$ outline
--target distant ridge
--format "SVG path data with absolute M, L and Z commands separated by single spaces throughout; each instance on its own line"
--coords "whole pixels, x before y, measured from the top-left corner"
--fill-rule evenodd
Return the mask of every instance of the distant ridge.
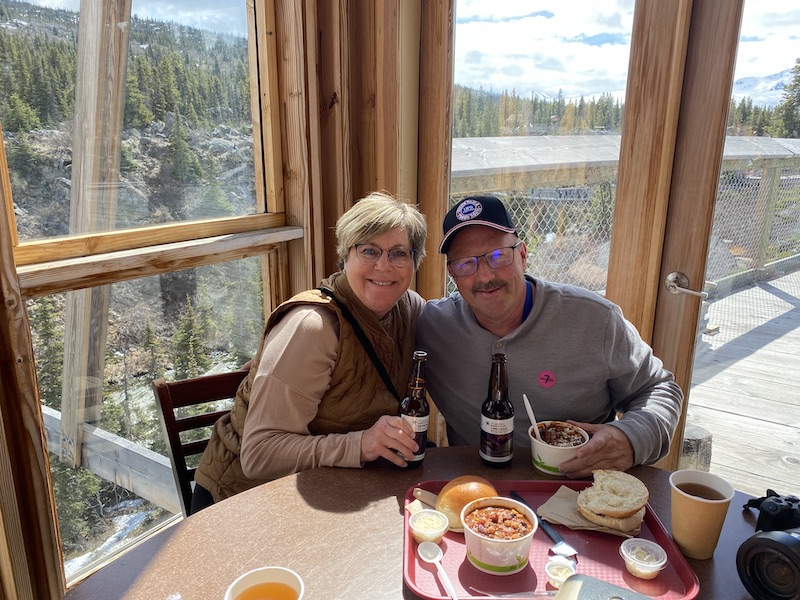
M 785 86 L 791 82 L 792 78 L 791 67 L 778 73 L 761 77 L 746 77 L 735 80 L 733 85 L 732 96 L 738 101 L 744 98 L 751 98 L 755 105 L 767 106 L 773 108 L 783 100 L 783 93 Z

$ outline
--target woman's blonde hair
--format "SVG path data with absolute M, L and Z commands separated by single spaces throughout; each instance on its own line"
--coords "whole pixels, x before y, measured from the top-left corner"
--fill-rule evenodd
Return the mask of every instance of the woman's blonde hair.
M 365 243 L 375 237 L 397 228 L 407 230 L 411 248 L 414 252 L 414 270 L 418 268 L 425 255 L 425 243 L 427 236 L 427 228 L 425 216 L 414 206 L 383 192 L 373 192 L 360 200 L 340 217 L 336 224 L 337 252 L 341 265 L 345 261 L 351 248 L 355 245 Z

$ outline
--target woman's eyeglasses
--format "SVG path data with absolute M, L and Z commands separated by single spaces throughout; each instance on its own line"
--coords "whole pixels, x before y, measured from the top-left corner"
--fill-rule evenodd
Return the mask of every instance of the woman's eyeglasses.
M 457 277 L 469 276 L 477 272 L 479 259 L 483 258 L 492 269 L 498 269 L 510 265 L 513 261 L 514 251 L 522 242 L 518 241 L 515 245 L 496 249 L 479 256 L 466 257 L 454 259 L 447 263 L 450 268 L 453 275 Z
M 379 261 L 382 255 L 386 252 L 390 263 L 396 267 L 406 267 L 413 261 L 416 251 L 408 248 L 393 248 L 389 250 L 385 250 L 372 244 L 355 244 L 356 255 L 363 264 L 374 265 Z

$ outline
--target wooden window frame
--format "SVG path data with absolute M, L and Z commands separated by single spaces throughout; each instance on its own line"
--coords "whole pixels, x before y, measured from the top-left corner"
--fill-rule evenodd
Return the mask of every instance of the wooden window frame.
M 609 271 L 609 297 L 618 302 L 676 376 L 684 391 L 689 389 L 692 353 L 698 306 L 685 302 L 675 310 L 659 282 L 664 268 L 683 270 L 693 281 L 704 268 L 708 214 L 712 212 L 718 173 L 709 168 L 719 159 L 731 79 L 742 0 L 726 3 L 704 0 L 638 0 L 626 112 L 636 113 L 626 118 L 620 168 L 621 185 L 630 191 L 617 196 L 619 206 Z M 0 325 L 0 371 L 4 384 L 0 390 L 0 474 L 14 485 L 0 488 L 0 598 L 59 598 L 65 587 L 30 340 L 20 280 L 30 295 L 71 287 L 68 273 L 58 285 L 49 284 L 47 276 L 57 244 L 78 244 L 70 258 L 94 276 L 106 259 L 127 252 L 139 253 L 135 261 L 151 262 L 161 246 L 206 239 L 208 247 L 257 232 L 246 218 L 215 221 L 213 227 L 243 227 L 225 232 L 203 230 L 204 224 L 183 224 L 160 231 L 136 231 L 97 235 L 94 246 L 71 240 L 51 241 L 36 249 L 19 243 L 7 217 L 0 226 L 0 286 L 4 310 Z M 269 260 L 283 264 L 284 280 L 264 283 L 288 291 L 306 288 L 324 269 L 324 226 L 348 206 L 348 176 L 332 184 L 319 163 L 320 119 L 310 117 L 324 111 L 316 78 L 317 37 L 306 33 L 323 29 L 318 0 L 246 0 L 253 15 L 250 51 L 258 57 L 258 90 L 253 96 L 263 132 L 260 163 L 276 178 L 263 181 L 263 204 L 298 233 L 298 239 L 278 243 Z M 419 6 L 420 17 L 419 142 L 416 179 L 417 199 L 431 226 L 426 260 L 418 274 L 417 289 L 425 298 L 444 295 L 444 263 L 435 243 L 448 198 L 452 99 L 454 0 L 429 0 Z M 675 231 L 689 223 L 699 238 L 681 258 L 686 264 L 671 264 L 680 244 Z M 4 154 L 0 150 L 0 198 L 9 217 L 10 192 Z M 337 210 L 326 214 L 321 191 L 337 187 Z M 339 16 L 342 35 L 348 36 L 345 16 L 350 5 L 342 0 L 329 10 Z M 155 245 L 141 249 L 141 237 L 149 234 L 166 235 Z M 708 122 L 702 136 L 691 128 L 702 111 Z M 281 298 L 280 289 L 270 289 L 270 298 Z M 350 176 L 349 181 L 383 181 Z M 656 97 L 653 90 L 663 90 L 666 97 Z M 681 322 L 678 333 L 668 325 Z M 695 214 L 685 204 L 693 201 Z M 24 264 L 17 266 L 15 252 Z

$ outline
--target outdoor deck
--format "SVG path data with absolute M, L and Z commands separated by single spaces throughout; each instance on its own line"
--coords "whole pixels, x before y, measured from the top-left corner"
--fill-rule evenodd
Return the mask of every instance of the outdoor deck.
M 703 335 L 696 357 L 687 418 L 687 423 L 700 426 L 712 434 L 711 471 L 725 478 L 739 490 L 761 497 L 769 487 L 779 493 L 800 495 L 800 271 L 768 281 L 762 282 L 710 303 L 708 308 L 709 326 L 719 326 L 717 335 Z

